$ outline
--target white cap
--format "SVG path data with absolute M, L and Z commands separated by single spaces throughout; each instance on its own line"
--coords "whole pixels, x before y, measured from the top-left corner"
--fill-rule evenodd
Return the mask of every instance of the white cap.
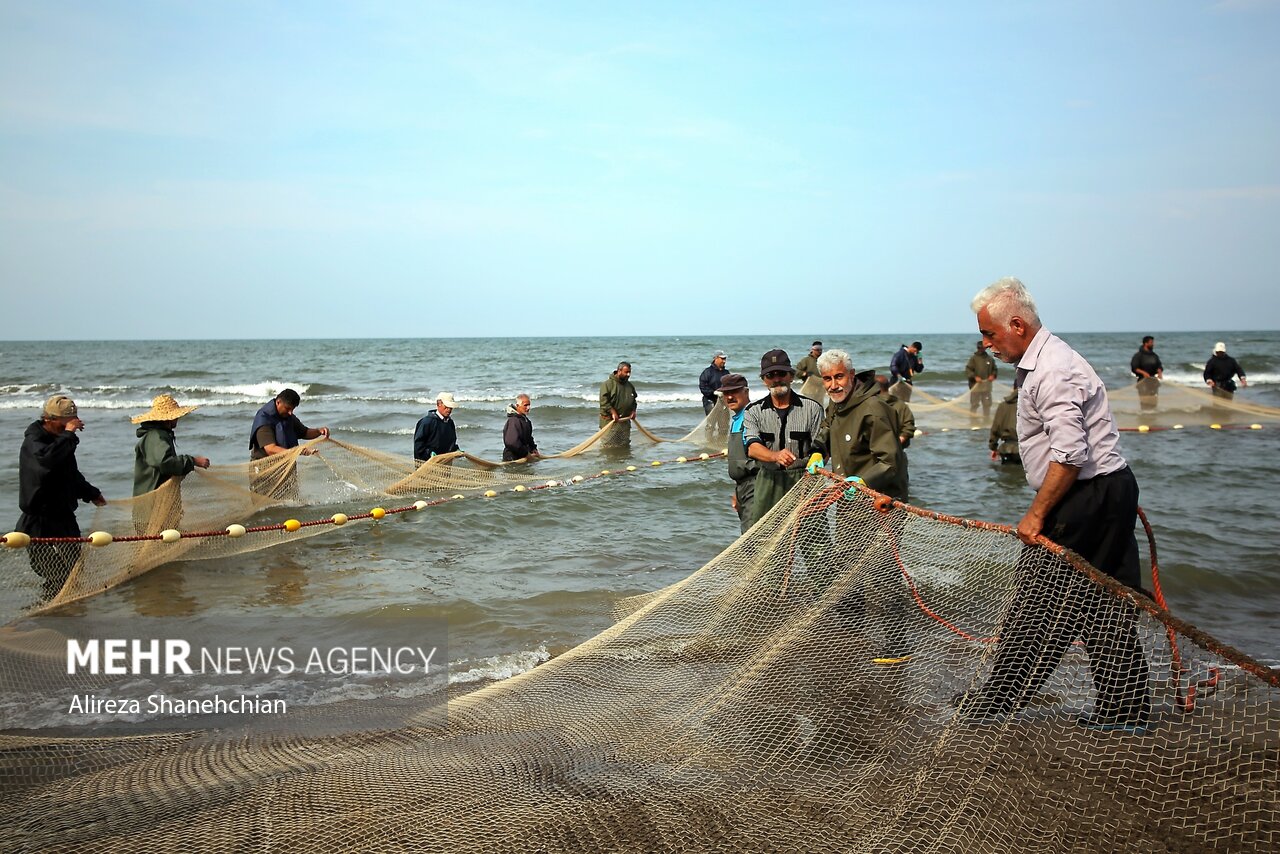
M 452 409 L 456 408 L 456 404 L 454 396 L 448 392 L 440 392 L 437 397 L 437 403 L 441 404 L 446 407 Z
M 1214 346 L 1213 353 L 1226 353 L 1227 351 L 1226 344 L 1223 342 L 1217 342 Z

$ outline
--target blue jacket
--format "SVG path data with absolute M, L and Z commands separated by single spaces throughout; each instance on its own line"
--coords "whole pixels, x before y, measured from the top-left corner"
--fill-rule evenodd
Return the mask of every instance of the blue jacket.
M 459 450 L 456 439 L 456 426 L 452 419 L 442 419 L 437 411 L 432 410 L 417 423 L 414 436 L 414 459 L 426 461 L 434 455 L 447 453 Z
M 255 415 L 251 429 L 249 440 L 249 446 L 252 458 L 260 458 L 254 453 L 266 456 L 265 451 L 257 445 L 256 436 L 259 427 L 271 426 L 275 434 L 275 444 L 287 449 L 298 446 L 300 434 L 305 435 L 306 429 L 295 415 L 285 416 L 279 415 L 276 405 L 276 401 L 273 399 L 262 406 Z
M 912 383 L 912 374 L 923 371 L 922 361 L 915 357 L 903 346 L 892 357 L 890 363 L 891 382 L 896 382 L 901 379 L 909 384 Z

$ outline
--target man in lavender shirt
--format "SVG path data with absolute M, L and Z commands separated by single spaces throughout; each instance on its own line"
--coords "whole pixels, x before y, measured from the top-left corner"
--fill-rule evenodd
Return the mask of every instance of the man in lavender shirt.
M 1000 638 L 991 675 L 979 691 L 963 698 L 963 710 L 971 717 L 1000 719 L 1030 702 L 1057 667 L 1073 640 L 1080 637 L 1086 645 L 1096 696 L 1094 714 L 1080 722 L 1095 728 L 1142 731 L 1150 725 L 1151 703 L 1148 665 L 1136 632 L 1136 610 L 1062 561 L 1048 560 L 1034 541 L 1038 534 L 1072 550 L 1102 572 L 1137 590 L 1141 584 L 1135 529 L 1138 500 L 1138 483 L 1119 450 L 1119 438 L 1102 381 L 1084 358 L 1042 326 L 1030 294 L 1017 278 L 1003 278 L 984 289 L 971 301 L 984 342 L 1003 361 L 1016 365 L 1018 440 L 1027 480 L 1037 494 L 1015 530 L 1027 545 L 1015 571 L 1018 590 L 998 634 Z

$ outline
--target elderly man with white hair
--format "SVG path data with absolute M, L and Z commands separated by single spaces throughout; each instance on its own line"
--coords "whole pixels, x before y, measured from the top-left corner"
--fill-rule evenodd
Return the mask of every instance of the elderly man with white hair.
M 455 397 L 450 392 L 441 392 L 436 399 L 436 409 L 428 413 L 417 423 L 414 436 L 414 456 L 416 460 L 425 461 L 436 455 L 458 451 L 456 427 L 450 416 L 456 407 Z
M 1102 381 L 1083 357 L 1042 325 L 1031 295 L 1018 279 L 1000 279 L 978 293 L 971 303 L 984 342 L 1000 360 L 1016 365 L 1017 430 L 1022 461 L 1035 497 L 1015 529 L 1018 536 L 1031 545 L 1039 534 L 1077 553 L 1099 570 L 1136 590 L 1141 583 L 1135 528 L 1139 490 L 1135 477 L 1120 452 L 1118 432 Z M 991 675 L 976 695 L 964 697 L 965 708 L 974 716 L 1000 718 L 1029 703 L 1077 637 L 1085 642 L 1096 692 L 1094 714 L 1080 722 L 1093 728 L 1143 731 L 1150 725 L 1151 699 L 1148 664 L 1136 633 L 1136 610 L 1062 561 L 1045 564 L 1030 545 L 1016 567 L 1018 591 L 998 632 L 1000 640 Z

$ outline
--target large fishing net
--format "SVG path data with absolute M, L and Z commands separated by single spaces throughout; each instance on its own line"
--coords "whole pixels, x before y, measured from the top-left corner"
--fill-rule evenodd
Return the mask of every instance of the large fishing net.
M 619 603 L 616 623 L 602 634 L 530 671 L 465 694 L 457 685 L 412 698 L 313 706 L 273 726 L 220 728 L 217 722 L 149 731 L 143 722 L 121 734 L 31 730 L 0 735 L 0 821 L 6 850 L 627 851 L 1265 851 L 1280 845 L 1280 679 L 1265 667 L 1182 624 L 1144 597 L 1043 546 L 1025 546 L 1003 528 L 916 511 L 820 474 L 807 476 L 761 521 L 706 566 L 669 588 Z M 0 692 L 38 697 L 48 665 L 62 662 L 58 632 L 33 619 L 8 626 L 0 644 Z M 101 677 L 82 676 L 80 690 L 108 690 Z

